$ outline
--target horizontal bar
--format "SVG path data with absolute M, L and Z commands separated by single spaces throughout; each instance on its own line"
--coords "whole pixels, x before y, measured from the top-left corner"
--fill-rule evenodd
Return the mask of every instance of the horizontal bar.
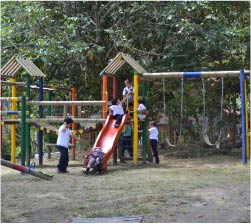
M 72 91 L 72 89 L 70 88 L 56 86 L 44 84 L 43 87 L 44 90 L 57 90 Z M 4 85 L 11 86 L 15 85 L 14 86 L 24 87 L 26 86 L 26 82 L 18 82 L 2 81 L 1 79 L 1 83 Z M 41 88 L 37 85 L 32 85 L 29 87 L 34 88 Z
M 24 82 L 17 82 L 3 81 L 1 79 L 1 83 L 2 85 L 13 86 L 21 86 L 22 87 L 26 86 L 26 83 Z
M 8 86 L 12 86 L 23 87 L 27 87 L 26 83 L 24 82 L 13 82 L 5 81 L 1 81 L 1 84 Z M 51 88 L 44 86 L 43 85 L 43 90 L 54 91 L 56 90 L 56 88 L 52 88 L 51 86 Z M 40 89 L 40 87 L 36 85 L 30 85 L 30 88 L 33 89 Z
M 95 106 L 103 105 L 107 102 L 105 101 L 27 101 L 26 104 L 29 105 L 33 105 L 56 106 L 64 106 L 62 105 L 71 106 L 78 106 L 82 105 Z M 0 100 L 3 101 L 21 101 L 21 97 L 0 97 Z M 28 97 L 26 97 L 26 100 L 28 100 Z
M 14 102 L 21 101 L 22 98 L 20 97 L 0 97 L 0 100 L 3 101 L 13 101 Z M 26 97 L 26 100 L 28 100 L 28 97 Z
M 2 118 L 1 121 L 1 125 L 11 125 L 20 124 L 20 120 L 15 119 L 14 121 L 10 119 L 4 120 L 4 122 Z
M 56 123 L 63 123 L 65 118 L 26 118 L 26 122 L 29 123 L 47 122 Z M 97 122 L 104 123 L 106 119 L 102 119 L 86 118 L 72 118 L 75 124 L 76 123 L 93 123 Z M 2 122 L 7 124 L 8 123 L 20 123 L 21 121 L 21 119 L 2 119 Z
M 204 72 L 169 72 L 151 73 L 143 73 L 143 77 L 148 78 L 183 78 L 196 77 L 206 78 L 229 77 L 239 77 L 240 73 L 240 71 L 206 71 Z M 244 73 L 250 75 L 250 70 L 244 70 Z
M 42 105 L 47 106 L 45 105 L 50 106 L 60 106 L 64 105 L 69 106 L 75 106 L 82 105 L 95 106 L 102 105 L 106 103 L 106 101 L 27 101 L 27 105 Z
M 20 111 L 0 111 L 0 115 L 19 115 L 23 112 Z M 26 111 L 26 115 L 30 114 L 29 113 L 29 111 Z

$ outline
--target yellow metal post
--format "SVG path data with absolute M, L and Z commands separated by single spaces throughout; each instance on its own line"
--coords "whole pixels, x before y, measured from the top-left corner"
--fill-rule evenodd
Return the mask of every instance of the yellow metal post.
M 245 108 L 246 124 L 246 150 L 247 158 L 250 158 L 250 149 L 249 140 L 250 136 L 249 135 L 248 120 L 248 102 L 247 87 L 247 80 L 244 80 L 244 86 L 245 102 L 245 106 L 246 104 Z
M 138 111 L 138 95 L 139 89 L 138 80 L 138 76 L 136 73 L 134 76 L 134 115 L 133 119 L 134 119 L 133 138 L 133 157 L 134 165 L 138 165 Z
M 11 126 L 11 162 L 15 163 L 16 161 L 16 155 L 15 157 L 16 153 L 16 126 L 17 125 L 13 124 Z M 18 110 L 17 109 L 17 105 L 16 101 L 12 100 L 12 105 L 11 109 L 14 111 Z M 14 85 L 12 85 L 12 97 L 16 97 L 16 86 Z M 16 119 L 16 115 L 11 115 L 12 119 Z M 16 82 L 16 79 L 12 78 L 14 79 L 11 79 L 11 82 Z

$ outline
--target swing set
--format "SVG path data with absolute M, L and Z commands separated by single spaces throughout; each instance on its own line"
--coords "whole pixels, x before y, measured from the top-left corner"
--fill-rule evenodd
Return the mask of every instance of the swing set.
M 203 108 L 203 112 L 202 131 L 202 138 L 205 143 L 209 146 L 214 146 L 218 149 L 220 148 L 220 144 L 222 132 L 223 111 L 224 95 L 224 79 L 222 76 L 221 81 L 221 101 L 220 120 L 220 128 L 219 135 L 215 143 L 212 143 L 208 135 L 208 118 L 206 114 L 206 104 L 205 93 L 206 95 L 205 83 L 204 78 L 201 78 L 202 82 L 202 88 Z M 180 106 L 180 110 L 179 133 L 177 138 L 178 138 L 176 143 L 172 144 L 168 136 L 166 138 L 166 143 L 171 147 L 175 147 L 178 145 L 182 144 L 184 141 L 184 137 L 182 131 L 183 110 L 184 94 L 184 78 L 182 78 L 181 81 L 181 87 Z M 165 107 L 165 100 L 164 102 L 164 109 Z M 163 89 L 164 91 L 164 87 L 163 85 Z M 164 100 L 165 96 L 163 96 Z M 164 79 L 163 82 L 164 84 Z
M 224 88 L 223 78 L 238 77 L 240 81 L 241 110 L 242 132 L 242 163 L 245 164 L 247 163 L 247 160 L 250 156 L 250 147 L 249 140 L 250 134 L 248 126 L 248 117 L 247 104 L 248 100 L 246 86 L 247 80 L 250 79 L 250 71 L 241 69 L 240 71 L 216 71 L 194 72 L 171 72 L 149 73 L 143 73 L 143 78 L 154 79 L 163 79 L 178 78 L 182 78 L 181 104 L 180 111 L 181 121 L 183 116 L 183 91 L 184 93 L 183 80 L 185 78 L 202 78 L 203 92 L 203 114 L 204 112 L 203 119 L 203 138 L 206 144 L 212 146 L 219 147 L 219 145 L 222 133 L 223 107 L 223 95 L 224 91 L 223 86 Z M 209 138 L 208 133 L 207 127 L 208 125 L 206 113 L 205 87 L 204 82 L 204 78 L 221 78 L 221 84 L 222 82 L 221 91 L 221 113 L 220 111 L 221 126 L 218 138 L 215 143 L 212 143 Z M 177 145 L 171 143 L 167 137 L 166 141 L 169 146 L 174 147 Z M 179 135 L 177 143 L 181 142 L 182 138 L 182 133 L 180 129 L 180 135 Z

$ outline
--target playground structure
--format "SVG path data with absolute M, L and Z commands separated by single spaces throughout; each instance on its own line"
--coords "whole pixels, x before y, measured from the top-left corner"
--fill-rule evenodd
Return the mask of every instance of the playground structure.
M 16 119 L 4 120 L 3 122 L 7 123 L 12 122 L 17 123 L 21 123 L 21 131 L 22 135 L 21 144 L 22 144 L 21 149 L 21 164 L 25 164 L 26 148 L 27 143 L 25 142 L 26 130 L 26 125 L 29 124 L 33 124 L 38 126 L 40 131 L 43 133 L 44 130 L 46 130 L 46 127 L 41 126 L 50 122 L 57 123 L 63 123 L 64 117 L 58 118 L 26 118 L 25 113 L 26 104 L 27 105 L 60 105 L 93 105 L 91 106 L 101 105 L 105 103 L 104 101 L 95 101 L 97 102 L 91 101 L 56 101 L 37 101 L 39 102 L 33 101 L 26 101 L 26 97 L 22 96 L 24 97 L 17 97 L 16 96 L 15 101 L 21 101 L 22 103 L 22 109 L 21 114 L 24 115 L 20 119 Z M 105 120 L 106 119 L 101 119 L 79 118 L 74 118 L 74 123 L 87 122 L 104 122 Z M 39 159 L 39 165 L 42 165 L 42 150 L 40 150 Z M 74 135 L 75 134 L 82 134 L 84 130 L 73 130 Z M 0 99 L 3 101 L 7 100 L 11 100 L 14 98 L 7 98 L 1 97 Z M 52 132 L 50 127 L 50 133 L 51 133 L 57 134 L 58 130 L 56 129 L 52 130 Z
M 154 79 L 167 78 L 165 79 L 174 78 L 217 78 L 222 77 L 226 78 L 233 77 L 239 77 L 240 81 L 240 86 L 241 106 L 241 110 L 242 130 L 242 161 L 243 165 L 247 163 L 247 158 L 250 158 L 250 143 L 249 141 L 250 133 L 248 130 L 248 120 L 247 101 L 248 103 L 247 91 L 246 84 L 247 86 L 248 74 L 250 77 L 250 71 L 247 71 L 242 69 L 239 71 L 218 71 L 196 72 L 173 72 L 151 73 L 144 73 L 142 77 Z
M 138 141 L 139 143 L 139 126 L 138 111 L 137 113 L 138 108 L 138 104 L 139 90 L 141 89 L 142 98 L 145 99 L 147 91 L 145 82 L 140 84 L 142 84 L 139 88 L 139 84 L 138 80 L 139 78 L 138 74 L 142 74 L 147 71 L 135 60 L 128 55 L 123 53 L 118 53 L 114 59 L 102 70 L 100 74 L 102 77 L 103 82 L 102 86 L 102 90 L 103 100 L 108 101 L 108 93 L 107 89 L 108 83 L 108 78 L 112 76 L 113 86 L 112 98 L 118 98 L 117 88 L 118 90 L 118 76 L 115 74 L 121 69 L 124 64 L 127 64 L 134 69 L 135 73 L 133 80 L 134 82 L 134 92 L 133 111 L 129 111 L 133 113 L 133 160 L 135 165 L 139 164 L 138 163 L 139 153 Z M 142 145 L 142 159 L 144 163 L 146 159 L 147 151 L 147 136 L 148 132 L 147 127 L 147 119 L 143 122 Z M 103 118 L 107 117 L 107 108 L 104 104 L 103 111 Z M 116 163 L 117 158 L 116 151 L 114 149 L 113 163 Z
M 2 111 L 4 103 L 1 103 L 1 124 L 4 125 L 11 125 L 11 160 L 14 164 L 16 160 L 16 124 L 21 124 L 21 163 L 24 167 L 25 161 L 28 167 L 30 163 L 30 126 L 33 125 L 38 128 L 38 143 L 39 165 L 43 165 L 43 131 L 46 131 L 46 133 L 57 134 L 57 129 L 52 130 L 53 128 L 47 123 L 63 123 L 63 119 L 67 114 L 67 110 L 70 105 L 72 108 L 72 112 L 71 116 L 75 118 L 72 127 L 74 134 L 82 134 L 84 130 L 76 130 L 76 122 L 98 122 L 103 123 L 105 119 L 94 119 L 76 118 L 76 108 L 77 106 L 81 107 L 82 105 L 93 106 L 102 105 L 107 102 L 101 101 L 76 101 L 76 92 L 75 88 L 58 87 L 51 85 L 43 85 L 43 79 L 45 76 L 31 60 L 26 58 L 12 57 L 1 70 L 1 84 L 11 86 L 12 90 L 12 97 L 1 97 L 1 102 L 7 102 L 11 102 L 12 110 Z M 73 93 L 72 94 L 72 101 L 51 101 L 51 92 L 56 90 L 61 90 Z M 64 113 L 59 117 L 55 117 L 51 116 L 51 106 L 64 106 Z M 26 82 L 16 82 L 15 76 L 22 68 L 27 72 L 26 77 Z M 29 101 L 30 97 L 30 89 L 39 89 L 39 101 Z M 39 106 L 39 118 L 30 118 L 31 106 Z M 18 97 L 16 95 L 16 87 L 26 87 L 26 96 Z M 32 77 L 39 78 L 39 85 L 30 85 L 30 78 Z M 72 158 L 75 159 L 75 151 L 76 139 L 72 138 L 72 143 L 73 147 L 72 152 Z M 43 118 L 43 106 L 48 106 L 48 118 Z M 49 90 L 48 101 L 43 101 L 44 95 L 44 90 Z M 17 111 L 17 102 L 21 102 L 22 111 Z M 11 115 L 11 119 L 3 119 L 2 115 L 6 116 Z M 11 78 L 11 81 L 3 81 L 2 78 Z M 21 115 L 21 119 L 16 118 L 17 115 Z M 1 135 L 2 133 L 2 126 L 1 127 Z M 0 152 L 3 156 L 3 151 Z
M 206 113 L 206 97 L 205 82 L 204 78 L 201 78 L 202 84 L 202 89 L 203 109 L 203 113 L 201 121 L 202 125 L 202 129 L 201 138 L 208 146 L 214 146 L 218 149 L 220 149 L 220 143 L 222 139 L 221 139 L 223 134 L 222 133 L 223 114 L 224 92 L 224 79 L 222 76 L 221 81 L 221 89 L 220 110 L 220 124 L 219 133 L 215 142 L 212 142 L 209 137 L 208 132 L 208 123 L 209 123 L 207 114 Z M 184 118 L 183 112 L 184 96 L 184 80 L 183 76 L 181 79 L 181 83 L 180 104 L 180 120 L 178 125 L 179 127 L 179 131 L 178 136 L 175 130 L 174 133 L 174 141 L 173 145 L 169 139 L 169 136 L 166 136 L 166 141 L 167 145 L 171 147 L 175 147 L 179 145 L 180 144 L 184 144 L 185 140 L 183 139 L 186 137 L 182 136 L 185 134 L 182 131 L 183 126 L 182 121 Z M 164 101 L 164 111 L 166 107 L 166 106 Z M 163 93 L 165 92 L 164 87 L 163 88 Z M 166 80 L 163 80 L 163 86 L 165 81 Z M 163 96 L 163 99 L 165 99 L 165 96 Z M 163 113 L 166 114 L 166 111 Z M 169 133 L 170 135 L 170 131 L 169 129 Z
M 107 100 L 107 84 L 109 76 L 113 78 L 113 98 L 117 96 L 117 78 L 115 75 L 118 70 L 127 62 L 135 71 L 134 78 L 134 95 L 133 122 L 133 144 L 134 164 L 137 165 L 138 163 L 138 115 L 137 110 L 138 106 L 139 86 L 139 82 L 140 78 L 147 80 L 178 78 L 176 79 L 203 78 L 228 78 L 232 77 L 241 79 L 240 80 L 241 111 L 242 131 L 242 163 L 245 164 L 247 163 L 247 158 L 250 158 L 250 142 L 249 144 L 250 133 L 248 127 L 248 117 L 247 104 L 248 100 L 247 93 L 247 88 L 246 88 L 248 79 L 250 76 L 250 71 L 241 69 L 240 71 L 216 71 L 194 72 L 169 72 L 151 73 L 147 73 L 144 68 L 128 55 L 123 53 L 119 53 L 107 66 L 100 74 L 103 78 L 103 100 Z M 143 138 L 143 156 L 145 155 L 146 139 Z M 105 117 L 107 109 L 105 107 L 103 110 L 103 117 Z M 210 143 L 209 139 L 205 139 L 209 145 Z M 146 127 L 143 133 L 147 133 Z M 204 134 L 204 138 L 207 138 L 206 134 Z M 216 145 L 219 143 L 211 144 L 212 145 Z
M 115 74 L 125 63 L 129 64 L 135 71 L 133 78 L 134 84 L 134 94 L 133 111 L 129 111 L 133 113 L 133 163 L 137 166 L 139 157 L 139 148 L 138 144 L 139 140 L 139 124 L 137 108 L 138 110 L 138 99 L 140 90 L 143 98 L 146 97 L 146 87 L 145 83 L 140 81 L 142 77 L 144 80 L 178 78 L 198 78 L 239 77 L 240 79 L 241 100 L 242 134 L 242 163 L 246 164 L 247 160 L 250 156 L 250 148 L 248 139 L 250 134 L 248 131 L 247 98 L 247 92 L 246 88 L 247 76 L 245 76 L 251 72 L 242 70 L 238 71 L 224 71 L 202 72 L 189 72 L 147 73 L 145 69 L 136 61 L 128 55 L 120 52 L 106 67 L 101 73 L 103 82 L 102 87 L 102 101 L 76 101 L 75 88 L 73 92 L 72 101 L 43 101 L 43 82 L 44 74 L 39 76 L 39 101 L 27 101 L 26 97 L 30 98 L 29 94 L 30 86 L 29 81 L 27 81 L 26 88 L 27 96 L 17 97 L 16 98 L 15 91 L 12 91 L 12 97 L 8 98 L 1 97 L 1 100 L 11 100 L 14 106 L 16 101 L 21 100 L 22 106 L 21 119 L 16 119 L 14 115 L 21 113 L 19 111 L 15 114 L 16 108 L 12 107 L 13 113 L 11 114 L 11 111 L 5 113 L 12 115 L 12 125 L 15 123 L 21 123 L 22 131 L 22 136 L 26 136 L 28 135 L 26 131 L 29 123 L 44 122 L 62 122 L 64 118 L 43 118 L 43 106 L 59 105 L 72 106 L 72 116 L 76 116 L 75 106 L 80 105 L 102 106 L 103 110 L 102 117 L 104 119 L 96 119 L 95 121 L 102 122 L 106 121 L 93 147 L 101 147 L 107 154 L 103 168 L 105 170 L 110 155 L 113 154 L 113 163 L 117 163 L 117 152 L 116 147 L 119 135 L 121 134 L 123 125 L 115 131 L 112 127 L 112 121 L 109 116 L 107 118 L 108 108 L 108 92 L 107 88 L 108 84 L 108 76 L 113 78 L 112 98 L 118 97 L 117 88 L 118 90 L 118 78 Z M 147 125 L 148 121 L 146 117 L 143 127 L 142 158 L 145 162 L 147 151 Z M 32 105 L 39 105 L 39 118 L 37 119 L 26 117 L 27 110 L 29 114 L 31 104 Z M 22 138 L 22 165 L 24 165 L 25 157 L 27 150 L 27 146 L 29 142 L 28 138 Z M 42 137 L 43 131 L 39 129 L 39 164 L 42 165 Z M 5 74 L 6 65 L 1 71 L 1 74 L 11 78 L 17 71 L 15 68 L 11 74 Z M 74 118 L 74 123 L 92 121 L 90 120 L 81 120 L 81 118 Z M 127 118 L 125 116 L 123 124 L 126 122 Z M 5 123 L 11 122 L 5 119 Z M 72 130 L 76 131 L 74 125 Z M 73 159 L 75 159 L 75 154 L 73 153 Z M 12 57 L 11 62 L 12 63 L 14 59 Z M 111 140 L 111 136 L 115 137 Z

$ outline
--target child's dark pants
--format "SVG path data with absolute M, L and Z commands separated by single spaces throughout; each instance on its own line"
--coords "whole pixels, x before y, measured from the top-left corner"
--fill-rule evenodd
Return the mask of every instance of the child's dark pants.
M 133 158 L 133 149 L 132 136 L 123 136 L 121 144 L 122 150 L 122 158 L 124 158 L 124 154 L 126 150 L 127 150 L 131 158 L 132 156 Z
M 157 147 L 157 140 L 153 139 L 150 139 L 150 143 L 152 148 L 153 156 L 155 157 L 155 161 L 158 165 L 159 161 L 159 157 Z
M 68 148 L 61 146 L 57 146 L 57 147 L 60 151 L 60 157 L 59 162 L 57 166 L 59 171 L 64 172 L 66 172 L 68 166 L 69 158 L 68 152 Z
M 123 115 L 117 114 L 112 117 L 115 119 L 116 119 L 115 125 L 120 125 L 121 121 L 122 121 Z

